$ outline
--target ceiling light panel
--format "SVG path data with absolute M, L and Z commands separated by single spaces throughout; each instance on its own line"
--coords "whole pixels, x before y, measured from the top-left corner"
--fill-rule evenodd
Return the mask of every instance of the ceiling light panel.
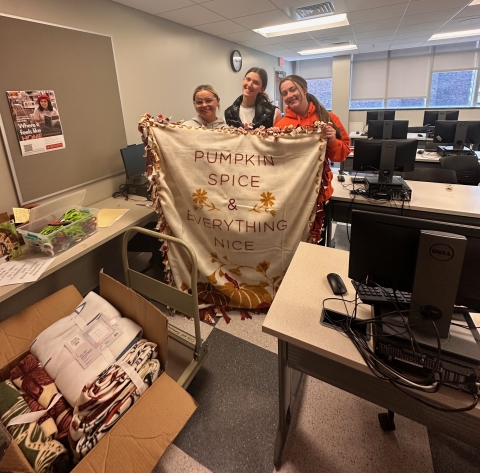
M 346 14 L 343 13 L 338 15 L 333 15 L 307 20 L 305 20 L 268 27 L 256 29 L 254 31 L 266 37 L 273 37 L 292 34 L 312 31 L 345 26 L 349 25 L 349 24 Z
M 298 51 L 299 54 L 304 55 L 314 55 L 330 53 L 337 52 L 353 50 L 357 50 L 357 46 L 352 44 L 347 44 L 345 45 L 328 47 L 324 48 L 311 49 L 307 50 Z
M 451 32 L 434 34 L 427 40 L 429 41 L 442 40 L 447 39 L 462 38 L 472 36 L 476 36 L 480 35 L 480 29 L 475 29 L 473 30 L 467 30 Z

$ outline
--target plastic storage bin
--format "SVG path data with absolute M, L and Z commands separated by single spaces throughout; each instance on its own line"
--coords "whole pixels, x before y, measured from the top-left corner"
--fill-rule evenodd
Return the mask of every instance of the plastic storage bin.
M 18 228 L 17 231 L 21 233 L 27 246 L 42 251 L 51 256 L 66 250 L 72 246 L 83 240 L 95 232 L 97 228 L 97 217 L 99 209 L 83 207 L 82 204 L 86 191 L 82 190 L 39 206 L 31 210 L 30 217 L 30 223 Z M 58 226 L 58 229 L 46 235 L 40 233 L 49 223 L 57 221 L 70 209 L 74 209 L 86 215 L 82 218 L 67 225 Z

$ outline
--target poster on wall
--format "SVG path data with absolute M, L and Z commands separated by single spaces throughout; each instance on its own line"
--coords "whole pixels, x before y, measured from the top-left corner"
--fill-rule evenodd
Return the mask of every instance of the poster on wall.
M 12 116 L 17 137 L 22 152 L 22 156 L 28 156 L 66 148 L 56 98 L 53 90 L 29 90 L 27 91 L 7 91 L 7 97 Z

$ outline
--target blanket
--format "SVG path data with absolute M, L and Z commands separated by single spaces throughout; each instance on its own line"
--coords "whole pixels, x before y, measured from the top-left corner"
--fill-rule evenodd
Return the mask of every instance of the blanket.
M 63 445 L 56 440 L 51 440 L 45 436 L 40 426 L 35 422 L 31 422 L 8 426 L 9 423 L 18 416 L 31 413 L 30 409 L 20 393 L 15 387 L 11 381 L 9 380 L 0 383 L 0 421 L 7 426 L 7 429 L 15 440 L 27 460 L 37 473 L 68 473 L 71 469 L 70 461 L 67 452 Z
M 155 344 L 143 339 L 132 346 L 128 352 L 116 363 L 111 366 L 97 377 L 86 384 L 75 406 L 73 419 L 70 430 L 69 441 L 75 456 L 79 459 L 84 457 L 98 442 L 119 420 L 153 382 L 158 378 L 160 370 L 160 363 L 156 358 L 157 352 Z
M 139 123 L 147 146 L 147 167 L 153 190 L 152 196 L 159 215 L 158 230 L 173 235 L 190 243 L 196 251 L 199 271 L 198 294 L 201 307 L 214 306 L 259 310 L 270 306 L 299 242 L 308 240 L 314 230 L 317 210 L 317 196 L 321 190 L 326 144 L 320 134 L 323 124 L 307 129 L 288 127 L 280 135 L 260 129 L 248 130 L 229 128 L 213 130 L 173 124 L 159 116 L 157 120 L 145 115 Z M 179 289 L 189 291 L 191 264 L 184 251 L 164 243 L 163 249 L 168 251 L 168 260 L 175 284 Z
M 46 436 L 53 436 L 53 438 L 61 439 L 67 436 L 69 428 L 72 418 L 73 410 L 62 396 L 51 408 L 47 409 L 58 391 L 56 386 L 51 378 L 41 366 L 38 360 L 31 353 L 15 367 L 11 371 L 10 378 L 17 388 L 23 392 L 23 396 L 32 411 L 48 410 L 47 414 L 38 420 Z
M 112 305 L 95 293 L 90 291 L 71 315 L 59 320 L 41 333 L 33 342 L 30 348 L 31 353 L 36 357 L 71 406 L 74 406 L 85 384 L 104 370 L 117 359 L 129 344 L 142 333 L 142 329 L 139 325 L 127 318 L 123 317 Z M 94 359 L 90 358 L 94 352 L 100 352 L 99 356 Z M 89 362 L 88 366 L 83 366 L 81 362 Z

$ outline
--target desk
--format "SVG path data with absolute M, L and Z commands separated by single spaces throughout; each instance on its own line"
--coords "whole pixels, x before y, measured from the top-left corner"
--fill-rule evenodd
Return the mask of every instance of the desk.
M 348 252 L 304 243 L 300 243 L 278 292 L 262 326 L 262 331 L 278 338 L 279 396 L 279 421 L 275 446 L 274 463 L 277 469 L 281 464 L 281 459 L 296 398 L 295 391 L 303 374 L 307 374 L 422 424 L 477 447 L 480 441 L 480 407 L 464 413 L 444 413 L 425 406 L 399 391 L 393 385 L 374 376 L 350 341 L 340 333 L 319 323 L 323 300 L 333 296 L 325 276 L 330 272 L 338 273 L 344 281 L 348 291 L 346 299 L 353 299 L 355 292 L 348 276 Z M 435 394 L 416 394 L 440 405 L 458 407 L 471 405 L 472 397 L 450 388 L 442 388 Z M 325 303 L 328 308 L 344 313 L 345 309 L 341 300 Z M 364 306 L 359 310 L 358 317 L 365 318 L 370 317 L 370 309 Z M 324 438 L 327 449 L 329 439 Z
M 110 273 L 117 272 L 122 275 L 121 244 L 122 236 L 126 229 L 136 225 L 142 226 L 156 218 L 154 210 L 144 205 L 147 201 L 135 197 L 135 200 L 131 200 L 109 198 L 91 205 L 92 208 L 129 209 L 122 217 L 109 227 L 105 228 L 98 228 L 97 232 L 88 238 L 57 256 L 52 263 L 36 282 L 11 285 L 0 287 L 0 321 L 5 319 L 52 293 L 70 284 L 74 284 L 83 295 L 98 286 L 98 272 L 104 266 Z M 41 253 L 31 253 L 37 255 Z
M 426 137 L 426 133 L 407 133 L 407 139 L 414 139 L 420 141 L 420 142 L 433 141 L 433 138 L 428 138 Z M 356 139 L 367 139 L 368 137 L 366 132 L 365 131 L 365 135 L 360 134 L 363 132 L 351 132 L 349 135 L 350 139 L 350 143 L 352 147 L 355 140 Z
M 419 181 L 406 181 L 412 191 L 412 201 L 403 203 L 399 201 L 386 202 L 369 200 L 356 195 L 352 206 L 351 186 L 350 177 L 346 176 L 344 183 L 339 182 L 335 175 L 332 181 L 334 191 L 330 204 L 326 206 L 326 243 L 329 247 L 331 240 L 331 220 L 338 222 L 348 222 L 352 209 L 364 210 L 372 212 L 401 215 L 418 218 L 476 226 L 480 226 L 480 186 L 452 185 L 453 190 L 448 191 L 445 184 Z

